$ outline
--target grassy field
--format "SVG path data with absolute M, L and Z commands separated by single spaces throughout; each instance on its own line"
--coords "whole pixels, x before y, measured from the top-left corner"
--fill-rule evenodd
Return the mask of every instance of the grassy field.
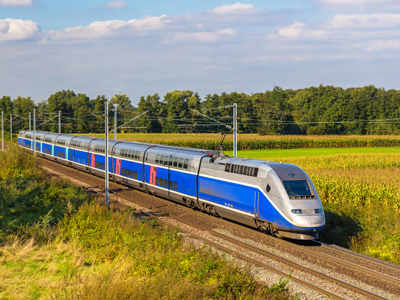
M 281 281 L 269 287 L 258 283 L 247 268 L 241 268 L 231 263 L 224 257 L 217 256 L 207 247 L 199 249 L 186 244 L 178 232 L 162 226 L 154 219 L 136 219 L 134 210 L 119 211 L 107 208 L 94 202 L 83 189 L 71 185 L 65 180 L 53 178 L 41 170 L 33 156 L 15 147 L 8 147 L 5 152 L 0 151 L 0 299 L 184 299 L 296 299 L 289 295 L 286 286 L 287 281 Z
M 247 157 L 257 159 L 268 160 L 272 160 L 276 158 L 304 157 L 317 156 L 327 156 L 343 154 L 385 154 L 400 153 L 400 147 L 353 147 L 349 148 L 311 148 L 307 149 L 299 148 L 295 149 L 253 150 L 238 150 L 238 157 Z M 233 155 L 233 151 L 225 151 L 225 154 L 231 156 Z

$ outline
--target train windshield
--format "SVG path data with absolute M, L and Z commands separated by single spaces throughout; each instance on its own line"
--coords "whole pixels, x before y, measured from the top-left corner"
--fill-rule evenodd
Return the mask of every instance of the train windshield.
M 284 186 L 289 196 L 289 197 L 293 197 L 300 196 L 300 197 L 305 196 L 312 196 L 311 191 L 308 184 L 306 180 L 297 180 L 295 181 L 283 181 Z

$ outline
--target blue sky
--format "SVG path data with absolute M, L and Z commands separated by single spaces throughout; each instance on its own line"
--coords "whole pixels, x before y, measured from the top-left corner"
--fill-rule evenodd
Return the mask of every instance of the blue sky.
M 161 1 L 98 1 L 0 0 L 0 96 L 31 96 L 36 102 L 40 102 L 59 90 L 70 89 L 78 93 L 85 93 L 91 98 L 104 94 L 109 98 L 118 93 L 127 94 L 135 105 L 141 96 L 157 93 L 162 96 L 169 91 L 189 89 L 198 92 L 202 98 L 207 94 L 230 92 L 256 93 L 271 89 L 275 86 L 294 89 L 324 84 L 345 87 L 354 87 L 372 84 L 378 87 L 399 89 L 398 71 L 400 64 L 400 2 L 396 0 L 288 0 L 280 1 L 258 0 L 238 2 L 234 1 L 185 1 L 181 0 Z

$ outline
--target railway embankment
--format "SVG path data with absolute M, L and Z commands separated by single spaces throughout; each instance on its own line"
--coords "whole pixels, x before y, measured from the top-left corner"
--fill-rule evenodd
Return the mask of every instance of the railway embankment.
M 126 209 L 119 205 L 109 209 L 94 200 L 100 197 L 93 191 L 90 183 L 85 187 L 72 184 L 61 176 L 51 175 L 41 168 L 33 156 L 17 148 L 11 147 L 4 152 L 0 152 L 0 267 L 0 298 L 11 299 L 31 298 L 42 299 L 74 299 L 78 297 L 85 299 L 146 299 L 175 298 L 198 299 L 211 298 L 215 299 L 260 298 L 276 297 L 280 299 L 294 298 L 288 293 L 286 282 L 277 280 L 276 284 L 267 285 L 257 282 L 249 269 L 240 267 L 231 263 L 225 258 L 215 254 L 208 247 L 200 249 L 184 242 L 181 234 L 177 230 L 164 225 L 153 218 L 143 217 L 142 213 L 132 208 Z M 72 177 L 79 178 L 79 174 L 75 172 Z

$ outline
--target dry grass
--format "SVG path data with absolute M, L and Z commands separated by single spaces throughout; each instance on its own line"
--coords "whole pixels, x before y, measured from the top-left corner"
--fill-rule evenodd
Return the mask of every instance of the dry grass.
M 159 225 L 153 220 L 142 222 L 132 218 L 132 212 L 112 212 L 101 206 L 93 204 L 82 206 L 77 213 L 65 218 L 59 226 L 57 239 L 45 245 L 35 245 L 33 239 L 24 243 L 18 240 L 1 248 L 0 257 L 0 299 L 7 299 L 286 299 L 290 298 L 284 286 L 279 285 L 270 288 L 256 283 L 248 270 L 242 269 L 215 255 L 208 248 L 195 249 L 182 242 L 179 234 Z

